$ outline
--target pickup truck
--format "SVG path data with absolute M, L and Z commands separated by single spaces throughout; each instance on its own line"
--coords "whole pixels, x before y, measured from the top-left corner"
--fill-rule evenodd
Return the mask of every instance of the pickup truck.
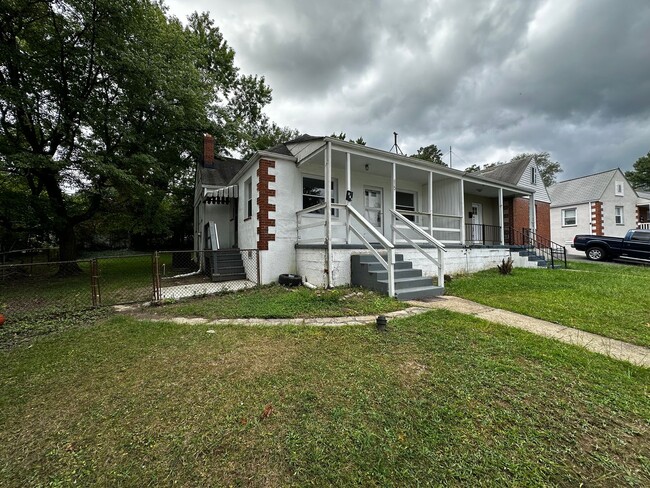
M 586 235 L 575 235 L 572 248 L 573 247 L 577 250 L 585 252 L 588 259 L 596 261 L 619 258 L 628 258 L 650 260 L 650 230 L 643 230 L 633 229 L 628 231 L 623 238 L 617 237 Z

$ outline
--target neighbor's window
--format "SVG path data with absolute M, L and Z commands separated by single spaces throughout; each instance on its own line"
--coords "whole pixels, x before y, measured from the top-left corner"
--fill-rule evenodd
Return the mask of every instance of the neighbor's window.
M 615 221 L 616 225 L 624 225 L 624 207 L 622 206 L 616 206 L 615 209 Z
M 252 177 L 246 180 L 244 184 L 244 190 L 246 206 L 245 215 L 247 216 L 244 218 L 251 218 L 253 213 L 253 202 L 252 181 Z
M 615 184 L 615 195 L 618 196 L 624 196 L 624 183 L 621 181 L 616 181 Z
M 576 210 L 576 208 L 572 208 L 568 209 L 563 209 L 562 212 L 562 226 L 573 226 L 577 225 Z
M 403 213 L 403 211 L 416 212 L 416 194 L 412 192 L 402 191 L 396 191 L 396 208 L 398 212 Z M 415 215 L 404 215 L 407 219 L 413 222 L 415 221 Z
M 316 176 L 303 176 L 303 189 L 302 193 L 303 197 L 303 209 L 305 209 L 315 205 L 321 204 L 325 202 L 325 189 L 324 178 L 320 178 Z M 332 193 L 331 203 L 337 203 L 337 179 L 332 179 L 331 187 Z M 319 210 L 312 213 L 324 214 L 324 209 Z M 337 215 L 337 211 L 332 209 L 332 215 Z
M 536 169 L 535 167 L 531 167 L 531 182 L 534 186 L 537 182 L 537 174 Z

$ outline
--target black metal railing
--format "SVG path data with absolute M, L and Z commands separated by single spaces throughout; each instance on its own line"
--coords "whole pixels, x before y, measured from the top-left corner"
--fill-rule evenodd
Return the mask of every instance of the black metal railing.
M 465 239 L 467 244 L 472 245 L 501 245 L 501 227 L 493 225 L 479 224 L 465 223 Z
M 567 268 L 566 248 L 541 235 L 532 229 L 524 228 L 523 233 L 528 239 L 532 248 L 543 256 L 551 268 L 560 267 Z

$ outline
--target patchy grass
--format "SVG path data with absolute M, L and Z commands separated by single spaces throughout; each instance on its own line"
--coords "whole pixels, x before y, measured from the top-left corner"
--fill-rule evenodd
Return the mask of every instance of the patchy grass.
M 207 327 L 136 321 L 127 317 L 115 317 L 97 327 L 71 330 L 36 340 L 31 346 L 0 352 L 0 469 L 4 486 L 64 485 L 179 486 L 359 485 L 410 486 L 429 484 L 477 486 L 568 485 L 650 485 L 650 429 L 649 371 L 536 336 L 447 311 L 435 311 L 420 316 L 390 321 L 388 334 L 377 333 L 373 327 L 219 327 L 214 335 L 206 333 Z
M 185 300 L 150 309 L 152 313 L 165 316 L 179 316 L 215 318 L 295 318 L 332 317 L 366 315 L 389 312 L 406 308 L 406 304 L 377 293 L 360 288 L 343 288 L 311 290 L 305 287 L 288 288 L 277 285 L 273 285 L 237 292 Z
M 500 275 L 496 269 L 458 277 L 449 284 L 446 293 L 476 301 L 483 304 L 516 312 L 609 337 L 650 347 L 650 267 L 584 263 L 570 263 L 570 270 L 526 269 L 516 268 L 511 275 Z

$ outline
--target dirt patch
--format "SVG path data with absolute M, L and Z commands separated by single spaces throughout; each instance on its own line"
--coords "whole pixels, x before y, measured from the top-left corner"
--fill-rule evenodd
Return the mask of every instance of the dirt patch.
M 419 381 L 422 377 L 428 370 L 427 366 L 418 362 L 413 360 L 409 360 L 399 365 L 399 372 L 400 380 L 403 386 L 407 387 L 411 387 Z

